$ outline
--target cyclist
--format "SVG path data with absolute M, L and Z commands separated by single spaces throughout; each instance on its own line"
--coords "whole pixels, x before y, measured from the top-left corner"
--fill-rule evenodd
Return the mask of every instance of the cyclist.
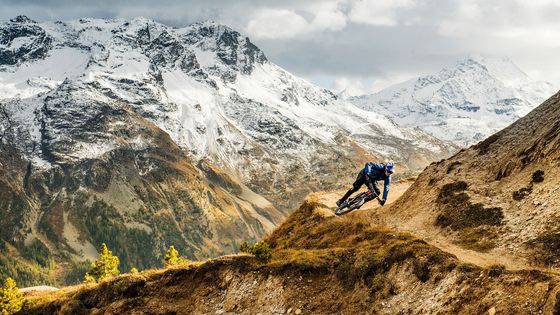
M 384 185 L 383 198 L 378 202 L 383 206 L 386 202 L 388 196 L 391 180 L 391 176 L 394 172 L 394 163 L 390 162 L 382 164 L 367 162 L 364 167 L 359 173 L 356 180 L 353 184 L 352 188 L 339 200 L 336 203 L 338 207 L 349 197 L 355 192 L 359 190 L 361 186 L 365 184 L 370 190 L 378 196 L 380 195 L 380 191 L 376 183 L 378 181 L 384 180 Z M 362 200 L 361 204 L 357 207 L 361 206 L 367 201 L 372 199 Z

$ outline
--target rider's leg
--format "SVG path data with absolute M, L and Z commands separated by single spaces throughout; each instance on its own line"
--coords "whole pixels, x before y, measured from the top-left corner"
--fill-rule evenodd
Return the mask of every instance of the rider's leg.
M 370 177 L 370 179 L 366 180 L 367 187 L 368 187 L 370 191 L 374 193 L 378 196 L 380 195 L 380 191 L 377 184 L 377 181 L 373 180 L 372 181 Z
M 345 195 L 338 201 L 337 200 L 337 205 L 339 205 L 341 204 L 349 197 L 355 192 L 359 190 L 361 186 L 365 183 L 365 176 L 360 173 L 357 177 L 351 189 L 349 189 Z

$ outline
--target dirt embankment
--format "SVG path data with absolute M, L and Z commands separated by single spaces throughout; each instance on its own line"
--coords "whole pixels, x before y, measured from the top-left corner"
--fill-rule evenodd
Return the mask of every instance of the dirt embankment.
M 329 214 L 330 208 L 314 199 L 306 202 L 266 239 L 273 249 L 273 261 L 262 265 L 252 257 L 243 255 L 225 257 L 187 268 L 170 269 L 123 276 L 96 286 L 74 288 L 32 301 L 22 313 L 27 314 L 274 314 L 396 314 L 400 313 L 431 314 L 481 314 L 485 313 L 522 314 L 552 313 L 558 310 L 558 279 L 553 275 L 537 271 L 508 271 L 499 266 L 485 269 L 461 262 L 453 256 L 413 236 L 395 232 L 387 228 L 372 226 L 365 216 L 336 217 Z

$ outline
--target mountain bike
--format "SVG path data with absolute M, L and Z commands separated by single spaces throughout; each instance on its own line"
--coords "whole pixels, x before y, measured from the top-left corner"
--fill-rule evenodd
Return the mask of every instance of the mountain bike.
M 380 203 L 381 201 L 378 195 L 369 190 L 364 192 L 363 192 L 352 198 L 346 201 L 337 208 L 335 212 L 336 215 L 343 215 L 348 213 L 354 210 L 359 208 L 368 201 L 375 199 L 377 199 Z

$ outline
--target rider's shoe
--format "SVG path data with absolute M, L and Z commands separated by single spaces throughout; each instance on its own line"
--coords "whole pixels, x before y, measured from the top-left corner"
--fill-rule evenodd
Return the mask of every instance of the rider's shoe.
M 337 207 L 340 207 L 341 203 L 342 204 L 341 200 L 337 200 L 336 203 Z

